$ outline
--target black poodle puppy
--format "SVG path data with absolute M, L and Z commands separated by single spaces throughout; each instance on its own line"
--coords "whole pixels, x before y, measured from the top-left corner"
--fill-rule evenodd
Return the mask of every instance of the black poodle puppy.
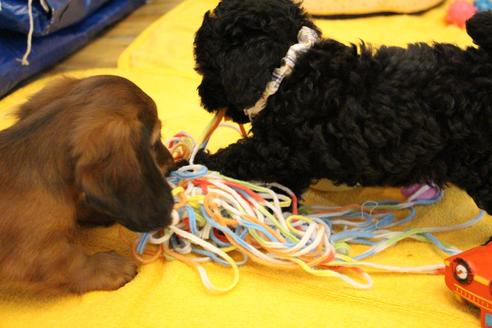
M 196 160 L 226 175 L 242 179 L 281 183 L 300 193 L 316 180 L 326 178 L 338 183 L 367 186 L 402 186 L 417 183 L 433 183 L 441 187 L 451 183 L 465 190 L 481 208 L 492 214 L 492 12 L 481 12 L 467 22 L 467 31 L 477 45 L 464 50 L 450 44 L 411 44 L 406 48 L 384 46 L 375 50 L 364 44 L 346 45 L 331 39 L 321 39 L 297 59 L 291 75 L 284 79 L 277 92 L 269 97 L 265 107 L 252 121 L 252 135 L 212 154 L 200 153 Z M 237 122 L 249 122 L 244 110 L 255 105 L 290 46 L 297 43 L 298 32 L 304 25 L 321 33 L 300 6 L 289 0 L 223 0 L 216 9 L 206 14 L 195 39 L 195 55 L 198 72 L 204 77 L 198 89 L 204 107 L 210 112 L 225 108 L 228 116 Z

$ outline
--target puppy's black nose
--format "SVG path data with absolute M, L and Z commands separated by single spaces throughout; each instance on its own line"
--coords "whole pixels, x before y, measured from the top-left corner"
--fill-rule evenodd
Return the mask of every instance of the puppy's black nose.
M 171 221 L 171 217 L 169 214 L 169 217 L 165 217 L 155 218 L 150 222 L 125 222 L 123 225 L 130 230 L 135 232 L 142 233 L 150 232 L 160 230 L 165 228 L 169 226 Z
M 130 230 L 135 232 L 142 233 L 155 231 L 163 229 L 169 226 L 172 222 L 171 215 L 171 211 L 168 215 L 162 216 L 149 217 L 144 220 L 134 221 L 130 221 L 122 222 L 122 226 L 123 225 Z
M 119 220 L 119 223 L 133 231 L 142 233 L 159 230 L 165 228 L 171 224 L 172 222 L 171 214 L 174 207 L 174 199 L 170 191 L 158 199 L 158 202 L 154 203 L 148 203 L 149 206 L 144 209 L 139 213 L 135 212 L 131 217 L 124 218 Z

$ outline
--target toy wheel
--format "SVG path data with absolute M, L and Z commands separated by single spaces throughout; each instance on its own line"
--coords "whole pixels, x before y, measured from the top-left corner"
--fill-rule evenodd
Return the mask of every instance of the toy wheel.
M 471 269 L 467 262 L 462 259 L 457 258 L 454 262 L 453 269 L 453 274 L 456 280 L 461 283 L 464 284 L 468 284 L 472 282 L 473 280 L 473 274 Z

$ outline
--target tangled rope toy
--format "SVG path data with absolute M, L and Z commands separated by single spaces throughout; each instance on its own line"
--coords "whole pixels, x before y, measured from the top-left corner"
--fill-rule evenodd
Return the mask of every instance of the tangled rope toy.
M 150 263 L 162 257 L 177 259 L 196 269 L 206 289 L 216 292 L 226 292 L 234 288 L 239 280 L 239 267 L 251 261 L 272 267 L 290 269 L 300 268 L 309 273 L 317 276 L 338 278 L 357 288 L 371 288 L 373 281 L 366 269 L 411 273 L 441 274 L 444 266 L 440 264 L 414 267 L 389 266 L 365 261 L 369 257 L 382 252 L 401 241 L 410 238 L 431 244 L 447 254 L 460 253 L 459 249 L 444 244 L 435 237 L 434 233 L 464 229 L 480 221 L 484 215 L 483 211 L 467 222 L 455 226 L 401 229 L 403 225 L 413 220 L 416 215 L 416 207 L 434 204 L 441 200 L 443 193 L 437 187 L 426 185 L 418 186 L 405 190 L 409 197 L 402 202 L 392 200 L 374 201 L 340 207 L 318 205 L 299 207 L 297 198 L 288 188 L 275 183 L 257 184 L 236 180 L 208 170 L 205 166 L 193 164 L 193 158 L 199 149 L 205 149 L 212 132 L 219 126 L 224 114 L 216 116 L 207 129 L 201 144 L 197 145 L 187 133 L 181 131 L 169 141 L 168 147 L 176 159 L 191 158 L 191 164 L 180 168 L 172 173 L 168 181 L 173 188 L 176 205 L 172 213 L 172 223 L 166 230 L 141 234 L 137 242 L 133 243 L 123 236 L 131 244 L 134 256 L 143 263 Z M 230 267 L 234 276 L 227 286 L 220 287 L 212 284 L 202 263 L 210 261 Z M 350 245 L 366 245 L 365 250 L 355 254 Z M 238 131 L 245 136 L 244 128 L 240 127 Z M 359 278 L 353 278 L 354 272 Z

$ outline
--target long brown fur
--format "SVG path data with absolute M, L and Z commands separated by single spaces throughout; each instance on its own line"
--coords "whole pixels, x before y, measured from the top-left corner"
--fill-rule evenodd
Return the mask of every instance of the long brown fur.
M 163 176 L 174 164 L 171 156 L 160 141 L 160 124 L 154 102 L 137 86 L 124 78 L 113 76 L 97 76 L 84 79 L 61 79 L 43 89 L 22 106 L 18 112 L 18 123 L 0 133 L 0 286 L 20 285 L 38 291 L 80 293 L 95 290 L 114 290 L 124 285 L 137 274 L 137 266 L 131 259 L 112 252 L 97 253 L 89 256 L 71 241 L 80 225 L 107 225 L 117 222 L 135 231 L 151 231 L 168 225 L 173 204 L 170 188 Z

